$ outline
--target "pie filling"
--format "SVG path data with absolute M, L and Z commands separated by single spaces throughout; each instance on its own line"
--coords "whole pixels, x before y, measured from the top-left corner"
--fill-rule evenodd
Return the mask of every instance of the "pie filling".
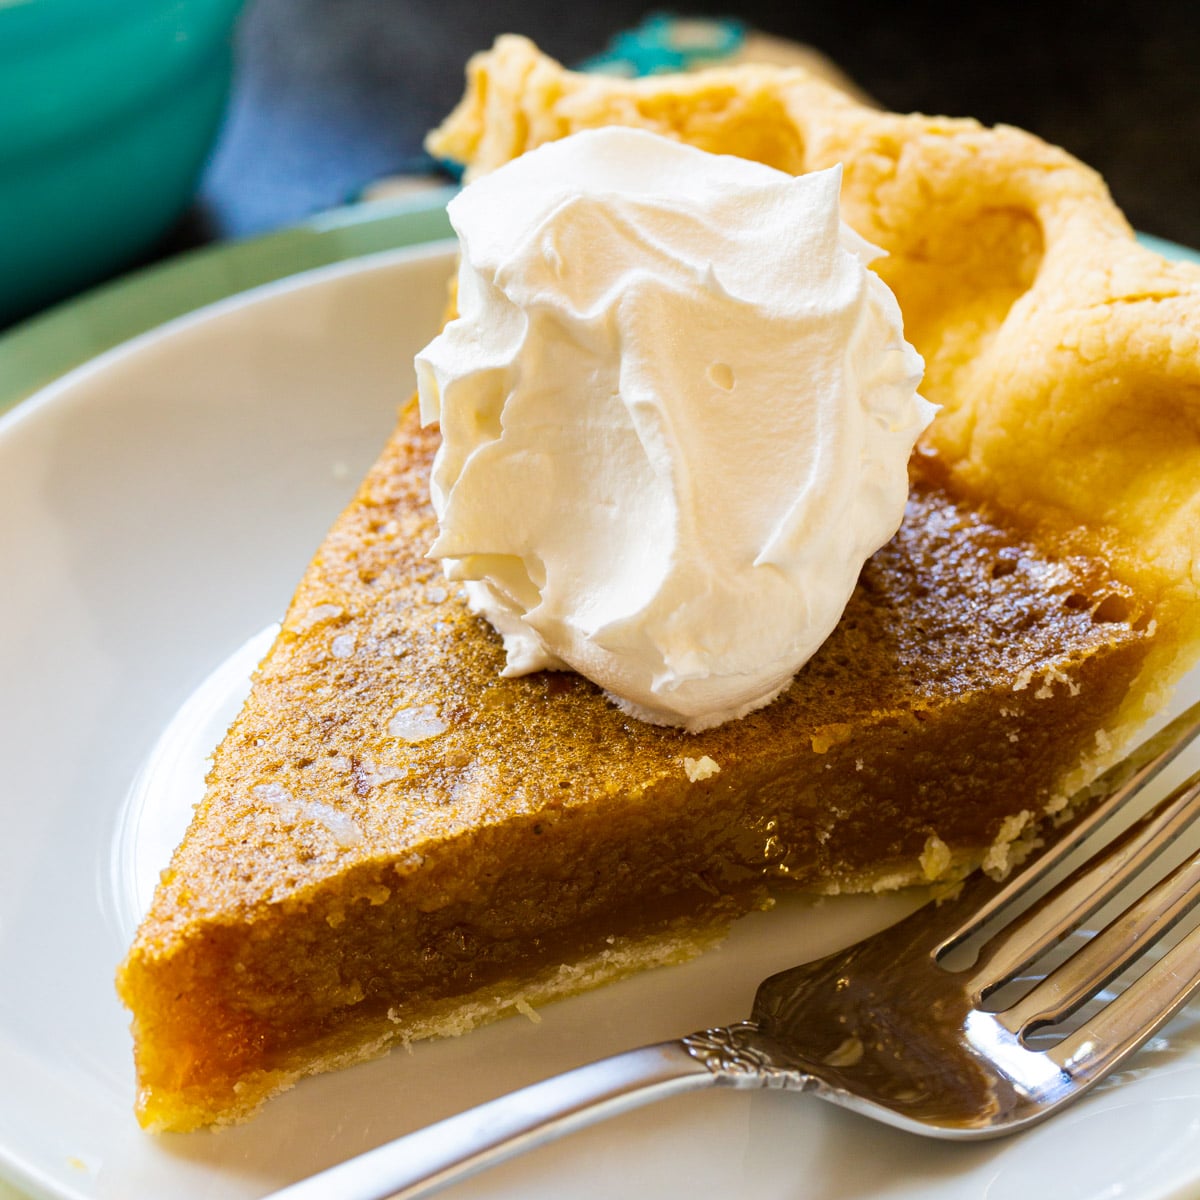
M 1084 778 L 1155 638 L 1151 606 L 1092 558 L 1025 535 L 948 492 L 933 463 L 916 457 L 908 517 L 896 538 L 870 560 L 839 627 L 780 700 L 742 720 L 698 735 L 643 725 L 621 714 L 586 680 L 559 672 L 503 680 L 499 639 L 435 573 L 423 555 L 434 530 L 425 481 L 437 439 L 411 412 L 312 564 L 243 712 L 215 757 L 208 795 L 121 973 L 120 990 L 136 1014 L 141 1120 L 152 1127 L 180 1129 L 241 1118 L 298 1076 L 382 1051 L 389 1043 L 461 1029 L 509 1010 L 527 994 L 540 1001 L 658 961 L 678 959 L 779 888 L 859 890 L 954 878 L 982 862 L 1001 871 L 1041 815 L 1066 803 L 1065 785 Z M 593 962 L 584 978 L 563 965 Z

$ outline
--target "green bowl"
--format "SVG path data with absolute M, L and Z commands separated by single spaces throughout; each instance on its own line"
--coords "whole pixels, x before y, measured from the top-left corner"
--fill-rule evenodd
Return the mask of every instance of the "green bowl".
M 224 112 L 231 74 L 231 32 L 243 0 L 0 0 L 0 320 L 9 320 L 94 281 L 132 261 L 165 232 L 187 207 Z

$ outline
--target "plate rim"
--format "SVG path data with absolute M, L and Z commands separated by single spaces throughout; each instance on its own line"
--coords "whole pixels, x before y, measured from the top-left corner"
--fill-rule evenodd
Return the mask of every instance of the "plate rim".
M 253 238 L 217 243 L 188 251 L 107 282 L 29 318 L 0 335 L 0 415 L 7 412 L 71 370 L 132 339 L 170 321 L 257 288 L 311 270 L 389 250 L 436 243 L 453 237 L 445 207 L 458 189 L 450 185 L 415 195 L 361 202 L 329 210 L 300 223 Z

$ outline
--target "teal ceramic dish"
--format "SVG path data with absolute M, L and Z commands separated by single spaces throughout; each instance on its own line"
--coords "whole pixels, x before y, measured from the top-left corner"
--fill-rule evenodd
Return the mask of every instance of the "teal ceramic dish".
M 163 234 L 188 205 L 223 114 L 231 73 L 231 31 L 243 0 L 0 0 L 0 320 L 10 319 L 122 267 Z

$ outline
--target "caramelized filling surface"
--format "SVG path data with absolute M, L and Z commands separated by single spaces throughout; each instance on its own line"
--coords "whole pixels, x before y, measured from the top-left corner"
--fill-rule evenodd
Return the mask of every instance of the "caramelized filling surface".
M 208 793 L 122 972 L 122 994 L 136 1013 L 144 1110 L 172 1125 L 171 1094 L 186 1093 L 208 1121 L 245 1103 L 245 1077 L 303 1064 L 306 1047 L 405 1036 L 406 1022 L 428 1006 L 491 984 L 518 986 L 529 973 L 689 920 L 707 926 L 762 903 L 772 887 L 859 888 L 934 879 L 975 865 L 1054 801 L 1054 783 L 1078 766 L 1142 662 L 1151 639 L 1148 606 L 1092 559 L 1034 544 L 947 493 L 919 462 L 905 526 L 868 564 L 839 627 L 780 700 L 743 720 L 694 736 L 627 719 L 584 680 L 562 672 L 502 680 L 500 642 L 422 556 L 434 529 L 425 486 L 437 434 L 417 429 L 411 410 L 356 502 L 340 519 L 308 572 L 244 711 L 215 757 Z M 720 770 L 693 782 L 687 768 L 705 756 Z

